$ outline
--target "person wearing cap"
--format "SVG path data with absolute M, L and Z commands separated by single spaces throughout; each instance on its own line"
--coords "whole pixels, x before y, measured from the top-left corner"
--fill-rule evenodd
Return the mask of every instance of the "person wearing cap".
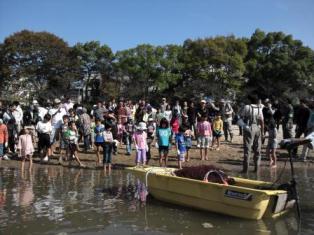
M 8 131 L 7 126 L 3 123 L 3 119 L 0 119 L 0 161 L 1 159 L 8 160 L 8 158 L 4 153 L 5 148 L 7 148 L 8 144 Z
M 232 125 L 232 121 L 233 109 L 230 103 L 230 101 L 226 101 L 223 99 L 221 99 L 220 102 L 220 111 L 222 116 L 224 132 L 225 141 L 229 142 L 229 136 L 230 138 L 230 142 L 232 142 L 233 136 Z
M 49 111 L 45 108 L 41 106 L 40 105 L 37 100 L 33 100 L 32 105 L 32 109 L 33 123 L 36 124 L 37 124 L 37 122 L 44 119 L 44 117 L 48 112 Z
M 57 98 L 55 98 L 54 101 L 54 107 L 49 110 L 48 113 L 51 117 L 52 133 L 51 131 L 50 139 L 52 150 L 53 153 L 54 144 L 56 140 L 59 140 L 59 132 L 62 124 L 63 116 L 67 114 L 67 113 L 61 102 L 61 100 Z
M 146 153 L 148 150 L 147 142 L 147 138 L 146 129 L 147 131 L 146 123 L 144 122 L 140 122 L 137 127 L 137 131 L 133 134 L 133 139 L 136 149 L 136 161 L 135 161 L 137 166 L 141 165 L 145 166 L 147 161 L 146 157 Z
M 208 109 L 206 105 L 206 100 L 203 99 L 202 101 L 201 99 L 200 106 L 197 111 L 197 118 L 199 119 L 204 116 L 208 117 Z

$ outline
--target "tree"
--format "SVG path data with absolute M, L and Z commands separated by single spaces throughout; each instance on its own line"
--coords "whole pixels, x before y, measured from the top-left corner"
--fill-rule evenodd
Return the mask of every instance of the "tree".
M 243 74 L 245 70 L 245 66 L 243 60 L 247 52 L 245 41 L 242 39 L 237 39 L 233 36 L 226 37 L 219 37 L 194 40 L 186 40 L 183 45 L 183 53 L 181 57 L 181 60 L 184 65 L 182 90 L 185 94 L 189 94 L 192 96 L 198 95 L 201 93 L 218 97 L 225 96 L 228 90 L 230 95 L 239 92 L 240 88 L 244 81 L 243 78 Z
M 159 62 L 158 55 L 154 46 L 148 44 L 144 44 L 130 49 L 116 52 L 116 59 L 115 70 L 117 78 L 120 80 L 125 89 L 129 89 L 125 92 L 125 96 L 127 92 L 129 96 L 138 98 L 143 97 L 147 98 L 149 94 L 149 90 L 151 89 L 158 72 Z
M 286 35 L 281 32 L 272 32 L 267 34 L 262 31 L 257 29 L 251 37 L 247 44 L 248 50 L 248 54 L 245 61 L 246 63 L 246 72 L 245 76 L 249 78 L 247 86 L 249 91 L 258 93 L 262 98 L 271 97 L 278 97 L 285 98 L 295 96 L 307 96 L 313 92 L 314 72 L 314 52 L 308 47 L 303 46 L 301 41 L 293 39 L 291 35 Z
M 78 42 L 73 48 L 73 52 L 74 56 L 78 59 L 79 67 L 79 72 L 81 76 L 81 79 L 84 79 L 86 86 L 85 93 L 85 97 L 88 97 L 88 90 L 91 89 L 94 97 L 99 96 L 100 94 L 100 88 L 102 87 L 102 83 L 105 87 L 105 82 L 110 80 L 112 76 L 112 63 L 114 59 L 114 56 L 112 52 L 111 48 L 106 45 L 100 45 L 100 42 L 96 41 L 91 41 L 83 44 Z
M 57 95 L 64 94 L 66 89 L 67 89 L 73 76 L 72 71 L 72 62 L 69 58 L 70 49 L 65 41 L 50 33 L 46 32 L 34 32 L 26 30 L 14 34 L 11 36 L 6 38 L 1 48 L 1 77 L 3 78 L 1 81 L 2 85 L 14 94 L 16 92 L 24 89 L 30 92 L 31 97 L 41 91 L 47 96 L 47 91 L 52 95 Z

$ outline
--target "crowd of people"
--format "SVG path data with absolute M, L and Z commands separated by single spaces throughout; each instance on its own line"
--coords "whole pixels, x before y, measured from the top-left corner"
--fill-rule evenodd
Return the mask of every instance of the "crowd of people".
M 301 100 L 298 106 L 294 107 L 291 102 L 281 103 L 267 99 L 263 101 L 259 100 L 253 94 L 247 104 L 236 104 L 224 99 L 216 101 L 210 99 L 190 102 L 185 101 L 181 103 L 177 100 L 173 103 L 168 102 L 166 98 L 162 98 L 159 105 L 153 105 L 144 100 L 140 100 L 136 103 L 122 99 L 117 103 L 113 100 L 106 102 L 100 101 L 89 109 L 81 104 L 75 104 L 68 98 L 61 99 L 55 98 L 53 102 L 47 101 L 44 106 L 34 99 L 29 107 L 22 107 L 18 101 L 5 105 L 0 101 L 0 159 L 9 160 L 11 156 L 18 155 L 23 162 L 29 158 L 31 164 L 33 155 L 37 150 L 42 162 L 48 162 L 55 151 L 60 153 L 59 162 L 76 160 L 79 165 L 84 167 L 78 153 L 80 143 L 82 143 L 84 153 L 93 149 L 96 155 L 96 164 L 102 166 L 106 170 L 111 171 L 112 155 L 116 155 L 118 146 L 125 145 L 125 155 L 130 155 L 135 150 L 135 165 L 148 165 L 151 158 L 151 146 L 158 147 L 160 166 L 167 166 L 169 150 L 173 147 L 177 153 L 178 168 L 182 168 L 182 163 L 190 161 L 189 151 L 193 145 L 194 140 L 199 151 L 200 160 L 208 160 L 208 151 L 214 150 L 219 152 L 222 136 L 227 143 L 233 141 L 234 135 L 232 125 L 239 125 L 239 135 L 243 135 L 244 158 L 243 163 L 243 172 L 248 172 L 250 157 L 253 151 L 255 171 L 257 171 L 260 163 L 261 155 L 261 146 L 267 136 L 268 140 L 266 152 L 271 167 L 276 167 L 276 150 L 278 146 L 278 127 L 282 125 L 284 140 L 294 137 L 309 136 L 314 130 L 314 100 Z M 305 147 L 301 155 L 302 160 L 306 160 L 308 148 Z M 293 137 L 293 129 L 296 124 L 295 135 Z M 297 148 L 293 153 L 297 157 Z

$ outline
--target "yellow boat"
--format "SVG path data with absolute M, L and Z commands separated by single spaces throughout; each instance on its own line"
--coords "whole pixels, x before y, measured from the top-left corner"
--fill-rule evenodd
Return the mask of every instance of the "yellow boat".
M 293 207 L 295 199 L 288 199 L 288 193 L 284 190 L 262 190 L 257 188 L 266 188 L 272 185 L 272 183 L 233 177 L 235 181 L 235 185 L 227 185 L 180 177 L 174 175 L 175 168 L 147 167 L 129 167 L 125 169 L 130 172 L 143 181 L 146 185 L 150 194 L 155 198 L 159 200 L 175 204 L 194 208 L 218 213 L 248 219 L 258 220 L 264 217 L 277 217 L 287 212 L 289 208 Z

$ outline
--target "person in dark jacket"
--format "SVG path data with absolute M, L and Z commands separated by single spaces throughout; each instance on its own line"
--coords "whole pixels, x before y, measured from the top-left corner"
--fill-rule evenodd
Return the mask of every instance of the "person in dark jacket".
M 304 136 L 306 135 L 307 125 L 310 114 L 310 110 L 308 106 L 306 105 L 306 101 L 303 99 L 301 99 L 298 107 L 295 114 L 295 124 L 296 122 L 295 138 L 300 138 L 303 134 Z M 297 146 L 293 151 L 293 156 L 297 156 L 297 148 L 298 150 Z

